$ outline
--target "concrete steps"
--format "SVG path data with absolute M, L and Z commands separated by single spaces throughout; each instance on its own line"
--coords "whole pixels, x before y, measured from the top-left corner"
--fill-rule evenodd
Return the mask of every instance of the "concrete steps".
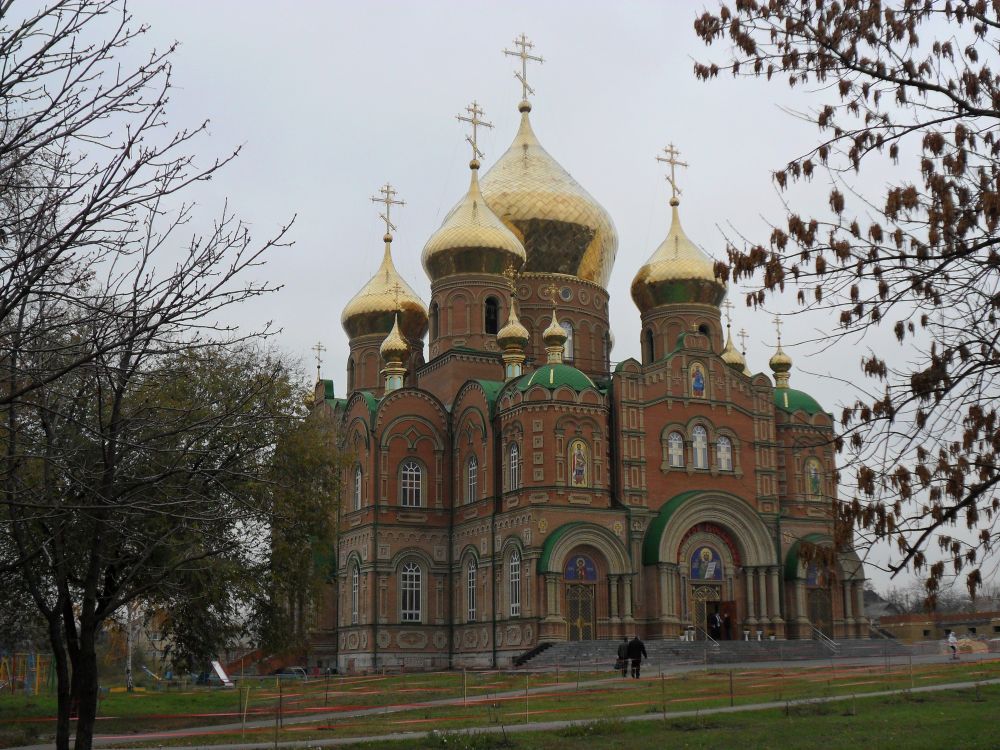
M 837 658 L 900 656 L 909 653 L 908 647 L 894 640 L 874 639 L 847 639 L 837 642 L 835 649 L 828 644 L 816 640 L 754 641 L 689 642 L 671 639 L 645 641 L 649 666 L 691 663 L 721 664 L 747 662 L 792 661 Z M 594 640 L 590 641 L 558 642 L 523 663 L 525 667 L 533 669 L 561 668 L 566 669 L 614 669 L 619 640 Z

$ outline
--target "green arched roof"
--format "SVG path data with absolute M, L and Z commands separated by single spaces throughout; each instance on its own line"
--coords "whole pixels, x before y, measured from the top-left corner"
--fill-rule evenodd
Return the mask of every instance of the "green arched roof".
M 823 542 L 830 542 L 831 538 L 827 535 L 816 533 L 810 533 L 796 541 L 789 550 L 786 557 L 784 573 L 785 580 L 794 580 L 798 578 L 800 542 L 804 542 L 811 544 L 819 544 Z
M 644 565 L 651 565 L 659 562 L 659 545 L 664 530 L 671 517 L 682 504 L 702 491 L 694 490 L 678 494 L 662 506 L 657 516 L 651 523 L 647 530 L 643 543 L 642 556 Z
M 786 411 L 792 413 L 800 410 L 805 412 L 810 415 L 827 412 L 815 399 L 805 392 L 788 388 L 776 388 L 774 391 L 774 405 Z
M 578 392 L 591 388 L 597 389 L 596 384 L 585 374 L 571 365 L 561 364 L 546 364 L 518 380 L 516 386 L 522 393 L 537 384 L 552 391 L 561 386 L 567 386 Z
M 560 572 L 558 571 L 550 571 L 549 566 L 552 553 L 555 546 L 560 539 L 573 529 L 587 525 L 584 521 L 574 521 L 562 525 L 553 531 L 546 539 L 543 545 L 542 551 L 536 571 L 543 573 L 548 572 Z

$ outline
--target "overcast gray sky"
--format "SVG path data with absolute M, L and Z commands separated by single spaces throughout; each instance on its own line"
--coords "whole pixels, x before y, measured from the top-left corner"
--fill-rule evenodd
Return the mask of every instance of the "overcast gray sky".
M 348 342 L 339 322 L 342 307 L 376 270 L 381 256 L 383 227 L 369 198 L 388 179 L 407 203 L 398 212 L 394 259 L 402 274 L 428 302 L 430 286 L 419 261 L 422 246 L 467 187 L 469 153 L 457 115 L 475 98 L 495 127 L 481 136 L 484 172 L 507 147 L 516 132 L 520 86 L 513 75 L 517 62 L 501 53 L 524 31 L 546 61 L 530 68 L 534 129 L 543 145 L 613 216 L 620 240 L 610 287 L 615 361 L 639 354 L 639 317 L 629 295 L 630 280 L 667 232 L 669 191 L 655 154 L 672 141 L 691 167 L 681 172 L 681 216 L 688 235 L 714 257 L 724 257 L 724 232 L 766 241 L 769 221 L 780 221 L 784 211 L 770 179 L 771 172 L 815 143 L 817 130 L 784 110 L 808 110 L 810 95 L 785 84 L 721 78 L 707 84 L 694 79 L 694 60 L 726 60 L 728 47 L 705 48 L 691 27 L 706 5 L 696 0 L 615 3 L 550 0 L 546 2 L 264 2 L 260 0 L 143 0 L 132 5 L 134 15 L 152 26 L 145 43 L 159 47 L 178 40 L 170 113 L 177 128 L 211 118 L 210 137 L 199 144 L 204 160 L 243 144 L 243 156 L 196 192 L 207 221 L 226 198 L 262 240 L 295 214 L 294 247 L 275 253 L 263 273 L 285 288 L 275 296 L 241 310 L 238 323 L 251 327 L 269 319 L 282 329 L 276 343 L 314 372 L 311 347 L 320 340 L 327 348 L 322 370 L 342 395 Z M 795 359 L 791 386 L 810 392 L 837 415 L 839 404 L 853 400 L 849 388 L 826 374 L 859 381 L 859 350 L 818 353 L 815 346 L 796 344 L 836 325 L 832 317 L 814 315 L 793 319 L 784 328 L 786 348 Z M 774 345 L 773 310 L 792 310 L 792 293 L 768 312 L 747 310 L 740 290 L 730 290 L 736 309 L 734 327 L 750 331 L 748 358 L 752 371 L 765 371 Z M 788 197 L 803 211 L 821 204 L 827 187 L 821 181 Z M 888 178 L 877 174 L 863 177 L 876 187 Z

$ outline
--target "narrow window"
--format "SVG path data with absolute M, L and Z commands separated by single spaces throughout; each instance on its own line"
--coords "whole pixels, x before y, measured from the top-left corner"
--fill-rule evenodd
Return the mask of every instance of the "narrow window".
M 699 425 L 692 430 L 692 462 L 695 469 L 708 469 L 708 445 L 707 432 L 704 427 Z
M 401 470 L 401 482 L 400 505 L 406 507 L 420 507 L 422 500 L 422 468 L 415 460 L 408 460 L 403 463 Z
M 478 496 L 478 462 L 476 456 L 473 455 L 468 459 L 466 473 L 467 482 L 466 489 L 466 503 L 472 503 L 476 501 Z
M 509 564 L 509 575 L 510 615 L 513 617 L 520 615 L 521 603 L 521 590 L 520 586 L 521 562 L 519 551 L 515 549 L 511 556 Z
M 651 329 L 647 328 L 644 332 L 643 337 L 643 344 L 644 364 L 652 363 L 655 359 L 654 342 L 653 334 Z
M 437 302 L 432 302 L 429 310 L 430 338 L 432 342 L 437 339 L 439 335 L 439 306 Z
M 722 471 L 732 471 L 733 467 L 732 444 L 730 439 L 726 437 L 719 437 L 717 444 L 717 457 L 718 469 Z
M 508 491 L 513 491 L 520 488 L 521 476 L 521 470 L 519 450 L 517 443 L 511 443 L 509 450 L 508 481 Z
M 491 334 L 495 335 L 499 329 L 499 301 L 494 297 L 487 297 L 485 304 L 485 330 L 486 334 Z
M 356 564 L 352 567 L 351 580 L 351 623 L 356 625 L 359 621 L 359 570 Z
M 421 622 L 421 572 L 417 563 L 409 562 L 403 565 L 400 576 L 401 606 L 401 621 L 406 622 Z
M 362 505 L 362 470 L 359 464 L 356 468 L 354 480 L 354 505 L 353 509 L 356 511 L 361 509 Z
M 355 364 L 353 359 L 350 359 L 348 363 L 348 370 L 347 374 L 348 378 L 348 392 L 353 392 L 355 389 Z
M 564 330 L 566 335 L 566 341 L 564 347 L 564 359 L 571 362 L 574 358 L 574 328 L 570 320 L 563 320 L 559 323 Z
M 476 604 L 477 582 L 477 568 L 475 560 L 470 560 L 467 573 L 467 622 L 476 622 Z
M 676 468 L 684 467 L 684 443 L 682 435 L 678 432 L 671 432 L 668 436 L 668 454 L 669 466 Z

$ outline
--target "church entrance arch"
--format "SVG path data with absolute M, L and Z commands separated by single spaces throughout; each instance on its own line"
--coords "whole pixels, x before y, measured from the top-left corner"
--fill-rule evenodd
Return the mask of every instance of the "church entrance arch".
M 579 550 L 567 557 L 563 573 L 565 589 L 567 632 L 567 638 L 572 641 L 583 640 L 591 640 L 596 637 L 597 593 L 599 578 L 598 565 L 590 550 Z
M 695 636 L 702 641 L 708 638 L 720 640 L 726 637 L 723 619 L 723 614 L 730 614 L 735 605 L 732 594 L 731 573 L 738 559 L 724 530 L 717 528 L 705 528 L 705 523 L 691 529 L 682 544 L 682 559 L 686 562 L 688 611 L 691 625 L 695 628 Z

